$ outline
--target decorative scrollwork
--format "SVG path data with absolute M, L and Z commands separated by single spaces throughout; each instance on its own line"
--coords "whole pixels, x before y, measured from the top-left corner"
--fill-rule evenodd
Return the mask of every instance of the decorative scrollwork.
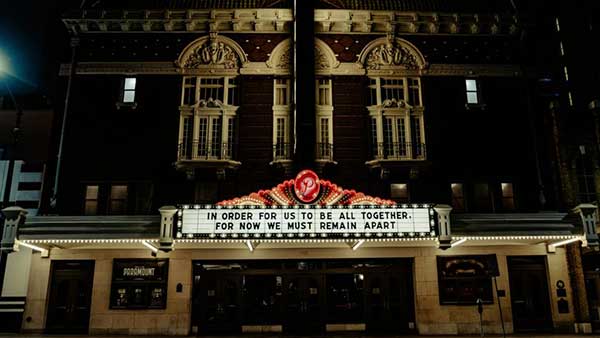
M 419 65 L 415 56 L 408 48 L 401 46 L 394 45 L 391 41 L 385 44 L 374 48 L 368 55 L 366 65 L 367 69 L 379 69 L 383 66 L 400 66 L 409 69 L 418 69 Z
M 201 65 L 221 65 L 228 69 L 238 68 L 239 64 L 239 60 L 236 54 L 232 48 L 214 38 L 195 48 L 183 65 L 186 68 L 196 68 Z

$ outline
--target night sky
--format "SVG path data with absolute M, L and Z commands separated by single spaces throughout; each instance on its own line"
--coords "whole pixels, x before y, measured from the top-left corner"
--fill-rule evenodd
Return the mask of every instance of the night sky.
M 3 76 L 2 81 L 8 81 L 15 94 L 25 94 L 36 93 L 50 97 L 54 96 L 54 90 L 59 61 L 62 57 L 68 42 L 66 30 L 60 21 L 60 13 L 70 4 L 78 1 L 66 0 L 24 0 L 14 1 L 2 0 L 0 6 L 0 56 L 9 63 L 9 76 Z M 5 88 L 3 84 L 0 88 L 0 95 L 4 94 Z

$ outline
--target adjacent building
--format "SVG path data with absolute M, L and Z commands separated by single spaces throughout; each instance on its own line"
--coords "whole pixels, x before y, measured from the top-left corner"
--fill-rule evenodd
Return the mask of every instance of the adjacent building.
M 73 54 L 59 69 L 66 100 L 54 130 L 58 170 L 46 171 L 40 216 L 29 216 L 17 208 L 5 209 L 4 252 L 26 247 L 34 250 L 22 326 L 23 332 L 73 332 L 97 334 L 167 334 L 266 333 L 315 334 L 344 331 L 396 334 L 469 334 L 510 332 L 592 332 L 595 273 L 590 270 L 598 247 L 595 198 L 567 199 L 565 178 L 572 174 L 559 158 L 570 143 L 562 139 L 563 122 L 552 119 L 560 97 L 550 93 L 554 88 L 541 70 L 553 68 L 537 62 L 535 34 L 543 30 L 543 19 L 531 18 L 532 8 L 515 7 L 512 1 L 313 1 L 134 1 L 87 1 L 63 15 Z M 477 304 L 483 307 L 481 324 Z
M 39 210 L 44 173 L 48 157 L 48 147 L 53 115 L 53 110 L 47 99 L 38 93 L 22 94 L 23 88 L 13 89 L 15 96 L 11 96 L 6 88 L 11 88 L 11 82 L 9 76 L 5 75 L 1 78 L 0 104 L 0 198 L 3 208 L 13 205 L 18 205 L 26 210 L 28 215 L 35 216 Z M 19 331 L 27 293 L 27 288 L 29 276 L 31 256 L 31 250 L 25 249 L 20 252 L 8 255 L 4 251 L 0 258 L 0 331 Z

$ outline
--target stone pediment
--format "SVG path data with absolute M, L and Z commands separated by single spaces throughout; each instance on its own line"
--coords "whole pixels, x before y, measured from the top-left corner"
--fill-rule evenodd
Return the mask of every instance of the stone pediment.
M 412 44 L 404 39 L 387 37 L 374 40 L 367 44 L 361 53 L 358 62 L 360 67 L 363 67 L 368 73 L 392 71 L 396 70 L 421 71 L 427 67 L 427 63 L 422 53 Z
M 236 71 L 248 62 L 247 58 L 242 48 L 233 40 L 224 36 L 210 35 L 212 36 L 205 36 L 195 40 L 186 47 L 181 53 L 177 61 L 175 62 L 176 66 L 184 71 L 190 71 L 207 69 L 217 70 L 221 69 L 229 72 Z

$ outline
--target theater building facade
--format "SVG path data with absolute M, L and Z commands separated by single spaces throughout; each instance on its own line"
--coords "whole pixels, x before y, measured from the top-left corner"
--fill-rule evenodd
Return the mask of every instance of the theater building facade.
M 153 335 L 201 335 L 255 333 L 314 335 L 350 331 L 372 334 L 461 334 L 531 332 L 592 332 L 588 291 L 595 284 L 584 278 L 581 256 L 593 254 L 598 242 L 595 204 L 565 204 L 557 186 L 560 173 L 549 155 L 555 146 L 543 136 L 551 132 L 528 70 L 526 30 L 510 0 L 478 5 L 471 1 L 359 1 L 255 1 L 95 1 L 64 13 L 71 51 L 59 70 L 66 100 L 55 125 L 54 144 L 60 160 L 57 171 L 46 171 L 40 216 L 29 216 L 17 206 L 6 209 L 2 248 L 6 252 L 27 248 L 33 250 L 21 331 L 27 332 Z

